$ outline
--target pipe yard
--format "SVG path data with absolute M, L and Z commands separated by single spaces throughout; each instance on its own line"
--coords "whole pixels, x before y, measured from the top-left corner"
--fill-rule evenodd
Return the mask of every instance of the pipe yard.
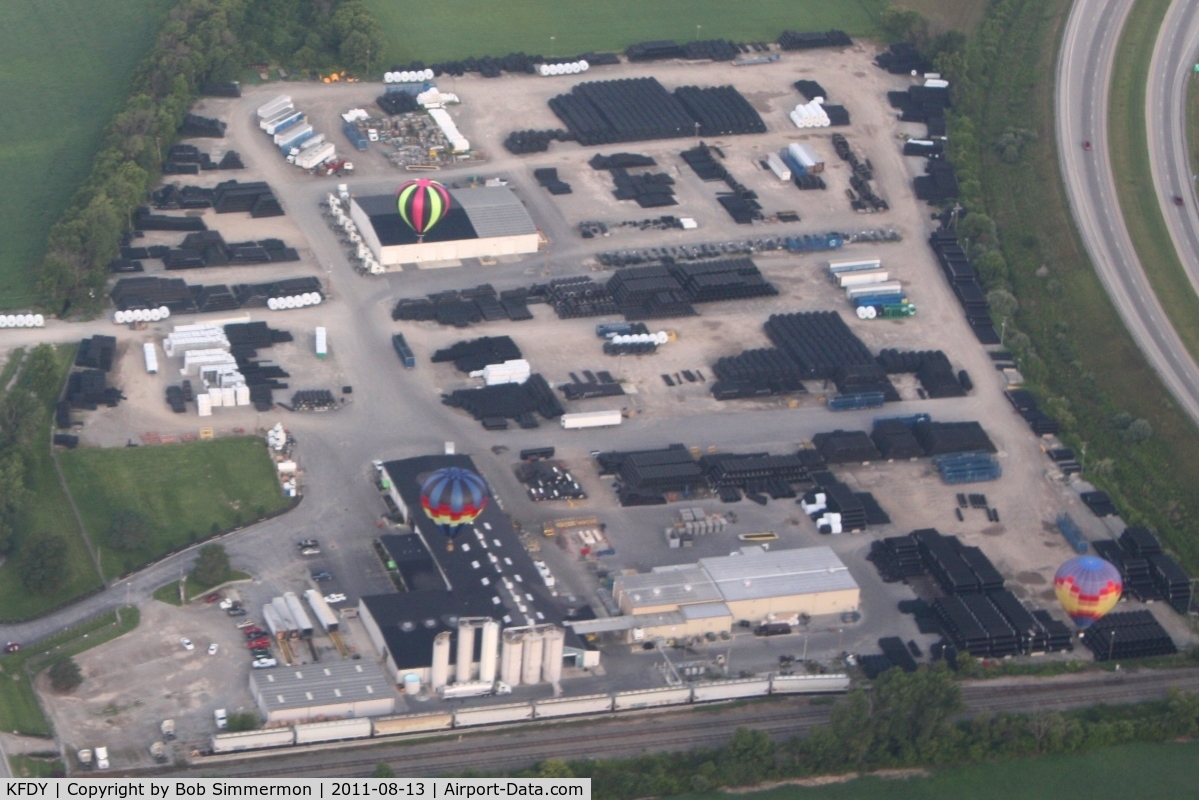
M 113 262 L 109 314 L 94 323 L 8 324 L 0 342 L 85 341 L 55 419 L 61 448 L 174 447 L 193 438 L 263 436 L 291 511 L 221 537 L 234 567 L 253 577 L 176 608 L 157 602 L 138 631 L 78 656 L 88 678 L 71 699 L 43 697 L 57 734 L 71 753 L 106 745 L 117 770 L 147 769 L 163 720 L 175 721 L 167 756 L 177 769 L 224 763 L 244 752 L 594 715 L 791 694 L 838 694 L 885 671 L 969 654 L 999 662 L 1154 656 L 1192 645 L 1190 581 L 1151 531 L 1126 526 L 1116 504 L 1080 477 L 1085 457 L 1062 442 L 1055 404 L 1027 392 L 954 217 L 938 211 L 958 190 L 943 148 L 947 83 L 924 66 L 836 33 L 785 33 L 775 45 L 647 42 L 624 53 L 387 66 L 382 83 L 270 82 L 200 99 L 167 174 Z M 1124 601 L 1083 637 L 1053 597 L 1056 568 L 1088 545 L 1122 572 Z M 217 727 L 225 712 L 253 715 L 260 729 L 230 733 Z M 113 706 L 128 746 L 109 740 L 104 707 Z M 154 574 L 175 582 L 185 556 L 167 557 Z

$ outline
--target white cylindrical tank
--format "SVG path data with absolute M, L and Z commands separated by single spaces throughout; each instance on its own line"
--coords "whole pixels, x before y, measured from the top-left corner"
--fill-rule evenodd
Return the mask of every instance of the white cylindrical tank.
M 501 665 L 501 680 L 510 686 L 515 687 L 521 685 L 521 673 L 523 650 L 523 633 L 515 630 L 505 630 L 502 636 Z
M 483 682 L 494 682 L 496 676 L 500 627 L 497 621 L 488 619 L 482 626 L 479 680 Z
M 164 305 L 159 308 L 160 313 L 163 320 L 167 319 L 170 315 L 170 311 L 169 307 Z
M 418 674 L 409 673 L 405 675 L 403 680 L 404 692 L 407 695 L 418 695 L 421 690 L 421 680 Z
M 430 688 L 435 692 L 448 683 L 451 642 L 452 634 L 444 630 L 435 637 L 433 647 L 433 656 L 431 669 Z
M 268 298 L 267 305 L 270 310 L 278 310 L 278 303 L 277 299 L 273 298 Z
M 522 683 L 529 685 L 534 685 L 541 682 L 541 671 L 544 647 L 544 637 L 542 633 L 534 630 L 527 633 L 524 638 L 524 645 L 522 675 Z
M 553 628 L 545 633 L 544 640 L 542 670 L 542 677 L 544 681 L 555 685 L 560 683 L 563 663 L 564 639 L 564 631 L 559 628 Z
M 474 653 L 475 628 L 473 624 L 464 620 L 459 620 L 458 628 L 455 681 L 461 683 L 470 681 L 472 676 L 472 668 Z

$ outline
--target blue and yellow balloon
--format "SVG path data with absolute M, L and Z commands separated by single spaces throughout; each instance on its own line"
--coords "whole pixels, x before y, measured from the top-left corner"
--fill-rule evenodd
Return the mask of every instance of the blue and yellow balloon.
M 486 506 L 488 495 L 486 484 L 480 476 L 468 470 L 456 467 L 438 469 L 424 481 L 421 488 L 421 505 L 427 515 L 449 539 L 447 549 L 453 550 L 453 539 L 480 515 Z

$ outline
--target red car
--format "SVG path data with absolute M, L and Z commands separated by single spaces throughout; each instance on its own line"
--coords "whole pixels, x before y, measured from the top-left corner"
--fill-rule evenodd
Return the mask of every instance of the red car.
M 252 626 L 243 630 L 243 632 L 247 639 L 255 639 L 260 637 L 266 635 L 266 631 L 256 626 Z
M 269 637 L 261 637 L 260 638 L 252 640 L 247 643 L 247 647 L 251 649 L 268 648 L 270 643 Z
M 1085 151 L 1089 151 L 1092 149 L 1091 142 L 1089 141 L 1084 141 L 1083 146 L 1083 147 Z
M 215 593 L 208 595 L 204 598 L 205 603 L 214 603 L 220 599 L 220 595 Z
M 1183 197 L 1177 195 L 1173 197 L 1173 201 L 1175 205 L 1180 207 L 1184 205 Z

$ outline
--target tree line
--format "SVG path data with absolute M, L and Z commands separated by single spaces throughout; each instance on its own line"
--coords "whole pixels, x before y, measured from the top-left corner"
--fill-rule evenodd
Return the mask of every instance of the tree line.
M 880 675 L 870 687 L 853 690 L 833 708 L 829 724 L 817 727 L 806 737 L 775 744 L 765 732 L 737 729 L 726 747 L 682 753 L 654 753 L 627 759 L 576 761 L 549 760 L 531 769 L 512 774 L 516 777 L 590 777 L 595 800 L 619 800 L 630 797 L 664 796 L 818 775 L 925 766 L 942 766 L 984 760 L 1071 753 L 1133 742 L 1156 742 L 1199 735 L 1199 695 L 1172 690 L 1167 700 L 1117 707 L 1102 706 L 1066 712 L 979 714 L 965 721 L 959 718 L 965 708 L 952 673 L 941 663 L 922 666 L 912 674 L 895 668 Z
M 385 42 L 381 28 L 360 0 L 181 0 L 168 14 L 149 56 L 136 68 L 123 106 L 101 135 L 100 146 L 89 175 L 49 234 L 46 253 L 38 272 L 38 288 L 45 303 L 63 316 L 76 304 L 86 306 L 100 301 L 108 275 L 107 266 L 118 254 L 122 232 L 132 227 L 133 213 L 159 178 L 163 158 L 189 109 L 206 84 L 236 80 L 250 62 L 267 61 L 307 69 L 343 68 L 368 70 L 371 54 L 381 54 Z

